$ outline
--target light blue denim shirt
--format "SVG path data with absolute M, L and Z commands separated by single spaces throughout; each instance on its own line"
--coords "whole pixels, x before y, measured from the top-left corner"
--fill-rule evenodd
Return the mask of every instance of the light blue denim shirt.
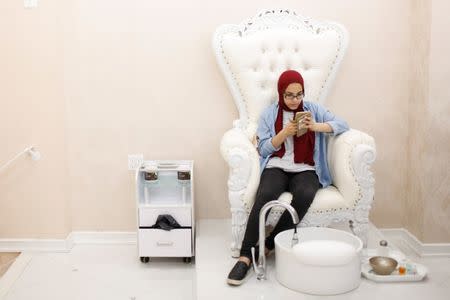
M 314 120 L 318 123 L 327 123 L 332 127 L 333 131 L 332 133 L 315 132 L 315 144 L 313 157 L 317 174 L 322 187 L 326 187 L 330 185 L 332 181 L 327 161 L 327 150 L 326 135 L 330 135 L 334 136 L 346 131 L 349 129 L 348 124 L 343 120 L 337 117 L 323 106 L 315 102 L 304 101 L 304 110 L 311 112 Z M 257 135 L 258 144 L 257 146 L 260 157 L 260 166 L 261 174 L 265 167 L 270 157 L 276 150 L 271 142 L 272 138 L 276 135 L 275 130 L 275 122 L 278 110 L 278 103 L 274 103 L 263 111 L 259 120 Z

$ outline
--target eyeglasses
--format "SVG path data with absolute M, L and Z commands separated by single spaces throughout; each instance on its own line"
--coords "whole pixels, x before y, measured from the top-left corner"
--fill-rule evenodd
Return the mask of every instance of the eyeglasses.
M 303 99 L 304 95 L 303 91 L 302 93 L 300 93 L 296 95 L 289 93 L 284 94 L 284 97 L 289 100 L 294 100 L 292 99 L 296 98 L 300 100 Z

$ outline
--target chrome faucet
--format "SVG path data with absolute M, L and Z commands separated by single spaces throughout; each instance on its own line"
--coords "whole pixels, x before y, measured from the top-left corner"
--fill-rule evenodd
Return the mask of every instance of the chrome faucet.
M 285 208 L 291 215 L 295 226 L 294 233 L 292 241 L 292 246 L 298 242 L 297 233 L 297 226 L 300 221 L 297 213 L 295 209 L 290 205 L 277 200 L 273 200 L 265 204 L 261 209 L 259 217 L 259 250 L 258 265 L 256 265 L 255 254 L 255 247 L 251 248 L 253 263 L 254 270 L 257 275 L 257 280 L 262 280 L 266 279 L 266 260 L 264 251 L 265 249 L 265 218 L 267 211 L 273 207 L 277 206 L 281 206 Z

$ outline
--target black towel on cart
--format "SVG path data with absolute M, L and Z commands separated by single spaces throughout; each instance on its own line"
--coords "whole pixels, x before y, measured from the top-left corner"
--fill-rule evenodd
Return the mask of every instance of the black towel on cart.
M 156 222 L 151 228 L 156 228 L 165 230 L 169 231 L 172 229 L 179 228 L 181 227 L 179 223 L 170 215 L 166 214 L 162 215 L 158 215 Z

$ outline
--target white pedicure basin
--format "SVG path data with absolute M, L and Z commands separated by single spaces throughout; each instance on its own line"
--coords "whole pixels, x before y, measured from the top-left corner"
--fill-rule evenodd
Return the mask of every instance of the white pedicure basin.
M 323 227 L 305 227 L 303 228 L 298 228 L 298 244 L 292 246 L 293 229 L 281 232 L 275 237 L 276 275 L 277 280 L 283 285 L 290 289 L 300 292 L 319 295 L 331 295 L 344 293 L 355 289 L 359 286 L 361 279 L 361 254 L 363 246 L 361 239 L 345 231 Z

